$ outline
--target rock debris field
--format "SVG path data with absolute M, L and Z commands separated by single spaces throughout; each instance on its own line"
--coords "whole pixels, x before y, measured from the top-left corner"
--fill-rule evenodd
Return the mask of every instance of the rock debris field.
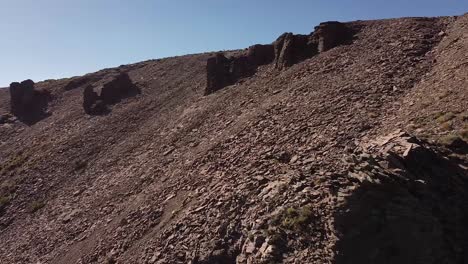
M 30 80 L 12 83 L 9 88 L 0 89 L 0 263 L 189 263 L 194 264 L 253 263 L 468 263 L 468 15 L 454 17 L 410 18 L 348 22 L 326 22 L 319 25 L 308 35 L 284 34 L 270 44 L 252 46 L 243 50 L 214 52 L 146 61 L 70 78 L 37 82 Z

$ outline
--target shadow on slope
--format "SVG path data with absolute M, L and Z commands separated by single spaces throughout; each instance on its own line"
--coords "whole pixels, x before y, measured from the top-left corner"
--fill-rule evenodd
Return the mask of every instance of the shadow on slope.
M 402 146 L 391 142 L 385 158 L 380 160 L 371 158 L 364 167 L 373 167 L 372 172 L 363 178 L 357 177 L 361 184 L 346 201 L 335 216 L 337 230 L 341 237 L 336 246 L 336 263 L 468 263 L 468 228 L 466 224 L 468 220 L 468 181 L 466 167 L 460 166 L 459 161 L 449 159 L 415 139 L 410 138 L 402 150 L 406 151 L 402 154 L 394 149 Z M 354 175 L 365 175 L 361 172 Z M 388 167 L 380 166 L 388 163 Z

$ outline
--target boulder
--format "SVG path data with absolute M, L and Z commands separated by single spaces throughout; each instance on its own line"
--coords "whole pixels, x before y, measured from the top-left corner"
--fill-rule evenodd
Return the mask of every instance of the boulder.
M 101 90 L 99 95 L 102 100 L 107 104 L 114 104 L 118 102 L 123 98 L 131 94 L 136 91 L 136 86 L 135 86 L 127 73 L 121 73 L 117 75 L 107 79 L 99 88 L 98 86 L 98 91 Z

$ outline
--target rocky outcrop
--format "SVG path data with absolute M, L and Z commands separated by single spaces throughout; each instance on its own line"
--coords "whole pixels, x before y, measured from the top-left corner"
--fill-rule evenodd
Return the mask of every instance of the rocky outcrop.
M 324 52 L 331 49 L 335 47 L 346 43 L 352 40 L 353 34 L 352 30 L 348 28 L 345 24 L 335 21 L 331 21 L 329 22 L 325 22 L 316 27 L 312 37 L 314 40 L 314 42 L 318 42 L 317 49 L 318 52 Z
M 209 58 L 207 61 L 207 86 L 205 90 L 205 95 L 210 94 L 222 88 L 231 84 L 230 67 L 230 60 L 225 57 L 222 53 L 218 53 L 213 57 Z
M 10 84 L 10 94 L 11 102 L 10 100 L 11 107 L 11 111 L 16 114 L 25 112 L 28 108 L 32 105 L 34 97 L 34 82 L 28 79 L 20 83 L 18 82 L 14 82 Z
M 205 95 L 210 94 L 226 86 L 231 85 L 243 78 L 251 76 L 255 73 L 258 66 L 271 63 L 274 59 L 274 49 L 273 45 L 261 45 L 260 44 L 249 47 L 247 53 L 236 57 L 226 58 L 223 53 L 218 53 L 214 56 L 208 59 L 207 64 L 207 86 L 205 90 Z
M 249 48 L 247 53 L 247 57 L 250 64 L 260 66 L 258 65 L 263 65 L 272 63 L 273 62 L 275 57 L 274 52 L 274 46 L 271 44 L 264 45 L 260 44 L 257 44 L 250 47 Z
M 275 68 L 279 69 L 283 69 L 291 66 L 296 63 L 313 56 L 317 53 L 317 44 L 311 40 L 310 36 L 304 35 L 295 35 L 291 33 L 285 33 L 278 38 L 274 43 L 275 57 Z
M 118 103 L 121 99 L 135 95 L 141 92 L 133 83 L 127 73 L 120 73 L 118 74 L 109 76 L 98 82 L 92 85 L 88 85 L 84 90 L 83 95 L 83 107 L 86 113 L 94 115 L 97 114 L 105 114 L 109 110 L 107 106 Z
M 83 107 L 86 113 L 91 114 L 102 114 L 106 112 L 107 108 L 103 101 L 98 94 L 94 89 L 92 85 L 90 85 L 85 88 L 83 92 Z
M 247 53 L 228 59 L 222 53 L 218 53 L 207 61 L 207 86 L 205 91 L 205 95 L 210 94 L 226 86 L 231 85 L 243 78 L 251 76 L 256 72 L 258 66 L 273 63 L 276 69 L 281 70 L 289 67 L 304 60 L 312 57 L 321 52 L 324 52 L 339 45 L 345 44 L 352 39 L 353 33 L 345 24 L 338 22 L 325 22 L 316 27 L 314 32 L 309 35 L 296 35 L 292 33 L 285 33 L 278 38 L 273 44 L 263 45 L 258 44 L 249 47 Z
M 35 83 L 31 80 L 28 79 L 20 83 L 18 82 L 14 82 L 10 84 L 10 102 L 11 112 L 16 116 L 23 121 L 27 123 L 33 123 L 39 120 L 46 115 L 47 106 L 50 99 L 51 99 L 51 93 L 47 90 L 39 89 L 35 89 Z
M 346 43 L 351 40 L 353 35 L 352 30 L 348 28 L 345 24 L 338 22 L 325 22 L 316 27 L 314 32 L 309 35 L 295 35 L 291 33 L 285 33 L 278 38 L 274 43 L 275 57 L 275 68 L 280 69 L 280 70 L 291 66 L 299 62 L 312 57 L 319 53 L 324 52 L 338 46 Z

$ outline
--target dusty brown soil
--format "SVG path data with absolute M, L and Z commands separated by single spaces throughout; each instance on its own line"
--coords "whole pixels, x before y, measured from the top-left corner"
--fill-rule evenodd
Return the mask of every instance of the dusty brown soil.
M 468 130 L 468 17 L 414 18 L 351 22 L 346 25 L 358 29 L 351 42 L 320 53 L 280 71 L 272 63 L 259 66 L 254 74 L 205 96 L 207 60 L 216 53 L 209 53 L 154 60 L 104 70 L 84 76 L 36 83 L 36 88 L 50 91 L 52 98 L 42 119 L 26 123 L 10 115 L 0 128 L 0 263 L 372 263 L 464 263 L 468 261 L 467 148 Z M 121 72 L 126 72 L 139 92 L 119 99 L 100 115 L 88 115 L 83 108 L 83 92 L 88 85 L 96 85 Z M 10 112 L 8 89 L 0 89 L 0 115 Z M 237 54 L 243 51 L 231 51 L 224 55 Z

